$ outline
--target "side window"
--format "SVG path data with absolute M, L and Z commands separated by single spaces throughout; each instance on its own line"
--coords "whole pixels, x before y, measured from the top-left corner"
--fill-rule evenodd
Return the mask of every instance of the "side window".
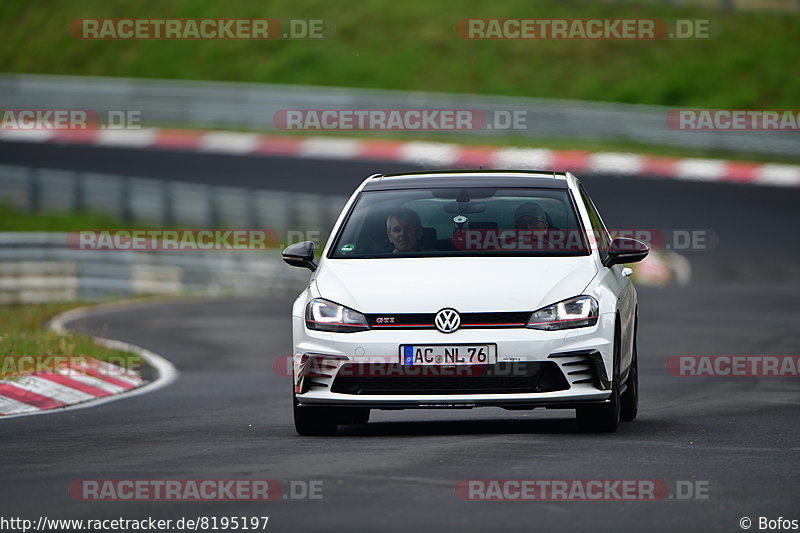
M 606 259 L 610 245 L 610 240 L 606 229 L 593 203 L 582 186 L 579 186 L 582 199 L 586 207 L 596 242 L 602 259 Z

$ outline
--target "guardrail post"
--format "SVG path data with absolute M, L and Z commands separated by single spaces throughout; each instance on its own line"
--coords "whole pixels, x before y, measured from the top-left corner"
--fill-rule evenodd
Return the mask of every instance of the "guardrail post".
M 119 207 L 120 211 L 120 219 L 125 222 L 130 222 L 132 219 L 131 192 L 131 179 L 127 177 L 122 177 L 120 185 L 120 203 Z
M 208 214 L 207 219 L 207 227 L 218 228 L 220 219 L 219 210 L 216 188 L 212 186 L 208 186 L 207 189 Z
M 41 207 L 41 182 L 39 174 L 41 169 L 32 169 L 29 174 L 28 210 L 31 212 L 39 212 Z
M 162 184 L 162 223 L 166 226 L 171 226 L 175 224 L 174 215 L 174 199 L 172 186 L 170 181 L 164 181 Z
M 259 221 L 258 216 L 256 201 L 256 194 L 248 194 L 246 198 L 246 210 L 247 208 L 246 218 L 248 227 L 252 230 L 257 229 Z
M 81 212 L 85 210 L 85 184 L 83 174 L 76 171 L 73 184 L 73 198 L 72 207 L 74 211 Z

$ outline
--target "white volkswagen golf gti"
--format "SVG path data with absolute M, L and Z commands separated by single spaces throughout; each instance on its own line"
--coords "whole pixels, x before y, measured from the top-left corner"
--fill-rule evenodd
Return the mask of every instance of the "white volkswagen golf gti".
M 317 263 L 313 241 L 292 244 L 282 254 L 289 265 L 310 268 L 311 281 L 293 305 L 293 395 L 295 428 L 300 435 L 334 434 L 338 425 L 367 423 L 371 409 L 454 408 L 493 406 L 509 409 L 558 408 L 576 410 L 579 426 L 586 431 L 616 431 L 619 422 L 636 418 L 638 391 L 636 339 L 637 323 L 637 293 L 623 264 L 642 260 L 650 250 L 644 243 L 631 239 L 611 238 L 597 210 L 577 178 L 569 173 L 514 171 L 445 171 L 370 176 L 360 185 L 346 204 Z

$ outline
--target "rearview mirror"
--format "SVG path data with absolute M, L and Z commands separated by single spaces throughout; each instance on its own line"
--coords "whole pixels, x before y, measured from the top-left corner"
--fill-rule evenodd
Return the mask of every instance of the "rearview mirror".
M 604 263 L 606 267 L 610 267 L 616 264 L 621 264 L 637 262 L 645 258 L 649 252 L 649 247 L 642 242 L 635 239 L 618 237 L 613 239 L 611 243 L 607 258 Z
M 452 214 L 472 214 L 485 212 L 486 208 L 486 202 L 466 202 L 462 203 L 458 202 L 450 202 L 444 205 L 445 212 Z
M 284 249 L 282 253 L 283 260 L 288 264 L 292 266 L 308 268 L 313 272 L 317 269 L 317 265 L 314 259 L 314 242 L 310 241 L 305 241 L 293 244 Z

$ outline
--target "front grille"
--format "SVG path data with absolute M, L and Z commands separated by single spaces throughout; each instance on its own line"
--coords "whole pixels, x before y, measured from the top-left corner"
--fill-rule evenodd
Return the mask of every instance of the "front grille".
M 407 366 L 398 364 L 349 363 L 342 366 L 331 387 L 331 391 L 337 393 L 362 395 L 395 394 L 484 394 L 543 393 L 569 389 L 570 385 L 555 362 L 515 362 L 481 366 L 473 365 L 441 367 Z
M 461 321 L 461 328 L 501 328 L 524 327 L 528 322 L 532 312 L 528 311 L 521 312 L 492 312 L 460 313 Z M 435 329 L 434 321 L 435 313 L 405 313 L 401 314 L 367 314 L 366 316 L 369 326 L 375 329 Z
M 369 314 L 365 315 L 368 323 L 370 327 L 379 328 L 384 327 L 388 329 L 393 328 L 415 329 L 420 328 L 434 328 L 434 313 L 407 313 L 405 314 Z

